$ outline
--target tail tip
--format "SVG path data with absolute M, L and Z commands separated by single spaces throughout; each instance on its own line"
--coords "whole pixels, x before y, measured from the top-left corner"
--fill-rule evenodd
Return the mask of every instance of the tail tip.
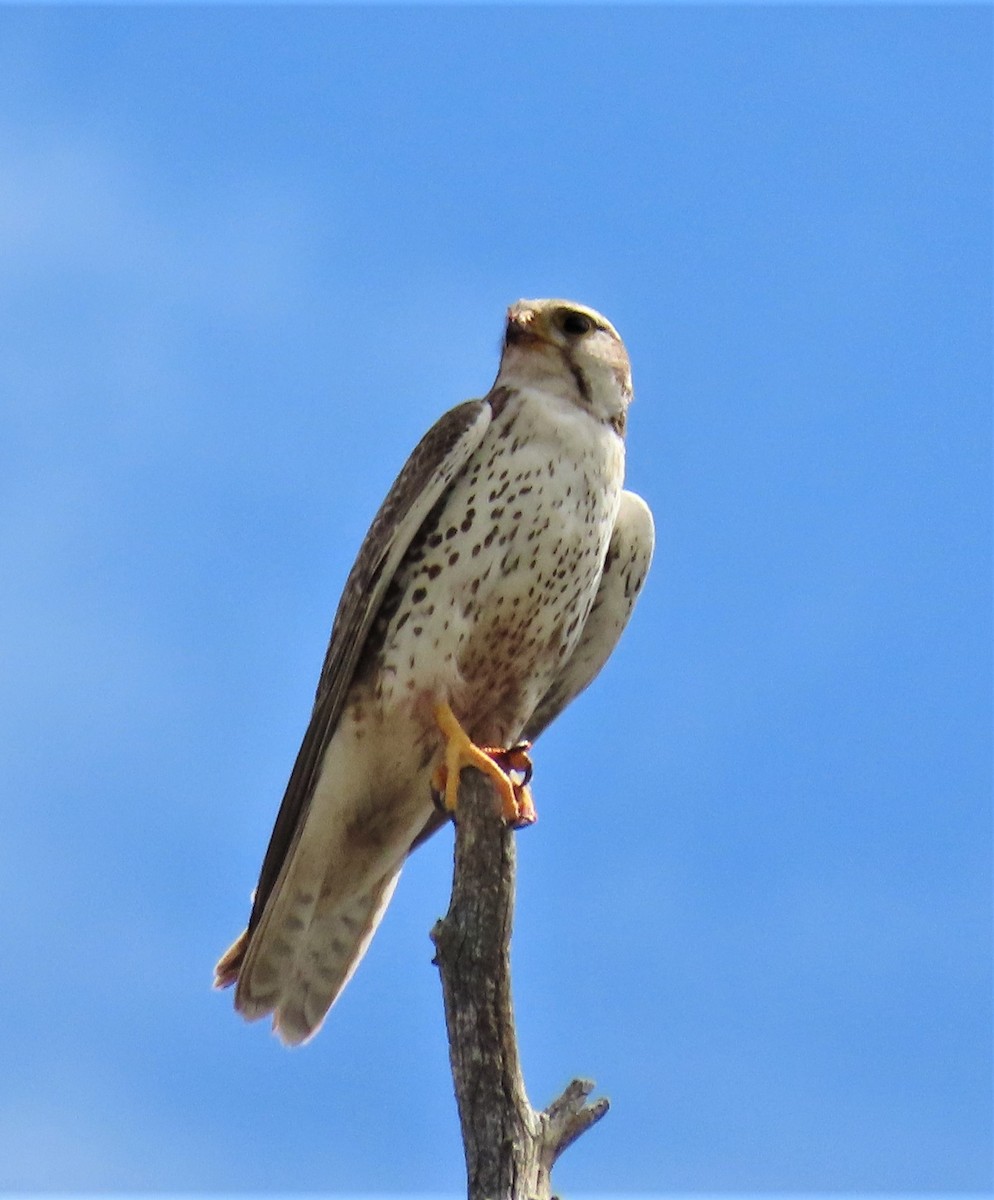
M 215 966 L 213 986 L 218 989 L 223 989 L 235 984 L 238 980 L 248 943 L 248 930 L 242 932 L 232 945 L 225 952 Z

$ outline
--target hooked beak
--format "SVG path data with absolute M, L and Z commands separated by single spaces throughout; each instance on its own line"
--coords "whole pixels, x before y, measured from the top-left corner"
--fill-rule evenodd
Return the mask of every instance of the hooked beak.
M 505 336 L 505 345 L 531 345 L 550 341 L 535 310 L 524 304 L 515 304 L 508 309 Z

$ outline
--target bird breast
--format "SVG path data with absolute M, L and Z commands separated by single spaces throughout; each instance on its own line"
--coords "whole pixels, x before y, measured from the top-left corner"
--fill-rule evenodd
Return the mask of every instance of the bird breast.
M 523 391 L 504 405 L 455 483 L 419 531 L 395 578 L 395 600 L 372 674 L 377 704 L 385 714 L 398 705 L 424 707 L 445 698 L 477 743 L 508 744 L 514 741 L 578 640 L 595 595 L 618 507 L 623 476 L 623 444 L 615 432 L 585 413 L 542 394 Z

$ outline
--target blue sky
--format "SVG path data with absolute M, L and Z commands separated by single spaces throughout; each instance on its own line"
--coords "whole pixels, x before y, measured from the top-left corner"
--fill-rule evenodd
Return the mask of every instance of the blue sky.
M 556 1181 L 564 1191 L 985 1190 L 991 1185 L 990 626 L 991 10 L 986 8 L 0 8 L 0 621 L 0 760 L 2 764 L 0 1189 L 460 1192 L 461 1156 L 428 929 L 448 902 L 450 836 L 415 855 L 368 957 L 315 1043 L 290 1053 L 209 989 L 212 963 L 238 930 L 306 718 L 338 593 L 369 519 L 409 449 L 440 412 L 491 383 L 505 305 L 521 296 L 568 295 L 602 309 L 627 338 L 637 383 L 629 437 L 629 480 L 656 512 L 658 557 L 632 627 L 599 683 L 541 740 L 535 758 L 540 824 L 522 835 L 514 972 L 523 1061 L 533 1101 L 545 1104 L 573 1074 L 592 1075 L 615 1102 L 610 1116 L 562 1159 Z

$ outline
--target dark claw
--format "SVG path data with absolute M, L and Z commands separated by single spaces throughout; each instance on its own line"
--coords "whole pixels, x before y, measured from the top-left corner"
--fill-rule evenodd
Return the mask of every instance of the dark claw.
M 507 749 L 491 750 L 486 751 L 510 778 L 512 772 L 521 776 L 520 780 L 516 778 L 512 780 L 516 787 L 525 787 L 530 783 L 533 772 L 533 766 L 529 753 L 531 746 L 530 741 L 522 741 Z
M 507 754 L 510 769 L 522 775 L 521 781 L 516 781 L 522 787 L 527 786 L 531 781 L 533 774 L 533 764 L 528 752 L 532 744 L 528 742 L 522 742 L 510 749 Z

